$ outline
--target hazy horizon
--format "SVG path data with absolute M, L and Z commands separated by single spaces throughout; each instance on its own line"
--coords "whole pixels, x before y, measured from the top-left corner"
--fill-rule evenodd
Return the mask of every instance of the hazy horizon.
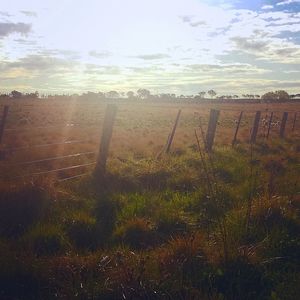
M 64 93 L 81 93 L 87 91 L 135 91 L 140 88 L 147 88 L 154 94 L 161 93 L 192 94 L 213 89 L 219 94 L 262 94 L 267 91 L 284 89 L 291 94 L 300 92 L 300 0 L 262 1 L 167 0 L 161 1 L 116 0 L 106 1 L 88 0 L 84 2 L 66 0 L 60 1 L 12 0 L 1 4 L 0 15 L 0 92 L 9 92 L 16 89 L 25 92 L 38 91 L 45 94 Z

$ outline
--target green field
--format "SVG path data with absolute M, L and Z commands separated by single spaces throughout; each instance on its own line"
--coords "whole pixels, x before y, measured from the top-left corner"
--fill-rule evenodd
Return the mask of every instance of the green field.
M 299 121 L 295 130 L 291 131 L 294 112 L 299 111 L 299 103 L 273 104 L 207 104 L 199 105 L 118 103 L 118 110 L 105 174 L 94 174 L 93 167 L 83 168 L 87 175 L 60 183 L 56 180 L 75 175 L 79 172 L 62 172 L 53 176 L 21 177 L 29 173 L 95 161 L 90 156 L 30 166 L 11 166 L 15 163 L 80 152 L 97 151 L 99 147 L 105 104 L 70 102 L 64 104 L 28 101 L 27 105 L 11 101 L 7 129 L 17 128 L 20 132 L 5 132 L 3 149 L 42 144 L 69 139 L 92 139 L 79 145 L 60 146 L 49 149 L 29 149 L 9 153 L 0 164 L 1 175 L 0 216 L 0 299 L 7 299 L 233 299 L 240 300 L 255 299 L 299 299 L 300 217 L 300 160 Z M 260 128 L 257 143 L 250 146 L 248 142 L 254 114 L 259 109 L 264 115 L 276 110 L 279 121 L 284 110 L 290 112 L 285 139 L 279 139 L 278 128 L 273 128 L 270 138 L 266 140 L 264 130 Z M 205 132 L 211 107 L 222 110 L 212 154 L 205 153 L 199 122 L 201 115 Z M 179 108 L 182 114 L 170 153 L 158 156 L 166 141 Z M 241 110 L 246 111 L 236 147 L 230 147 L 235 128 L 235 121 Z M 37 128 L 79 123 L 71 128 L 40 130 Z M 195 128 L 200 140 L 200 150 L 195 137 Z

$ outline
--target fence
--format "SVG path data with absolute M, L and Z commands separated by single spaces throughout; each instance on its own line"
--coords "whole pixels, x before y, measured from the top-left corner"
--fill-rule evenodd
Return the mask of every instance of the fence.
M 101 141 L 99 150 L 85 151 L 41 158 L 25 160 L 7 159 L 12 155 L 27 150 L 49 148 L 59 146 L 65 149 L 65 146 L 89 143 L 93 139 L 77 139 L 48 143 L 43 143 L 31 145 L 15 146 L 8 145 L 3 143 L 6 136 L 12 133 L 18 133 L 26 131 L 39 130 L 44 131 L 56 128 L 73 128 L 77 126 L 82 129 L 81 125 L 70 124 L 46 126 L 15 128 L 10 128 L 6 127 L 8 122 L 10 113 L 9 106 L 4 106 L 2 116 L 0 123 L 0 160 L 8 170 L 15 168 L 22 168 L 46 163 L 64 161 L 71 159 L 76 159 L 85 158 L 85 162 L 43 170 L 38 170 L 9 178 L 12 179 L 18 179 L 39 177 L 43 175 L 60 174 L 58 181 L 63 181 L 79 177 L 85 175 L 87 169 L 93 166 L 96 174 L 104 174 L 106 170 L 106 166 L 113 129 L 117 113 L 117 106 L 113 104 L 108 104 L 103 121 Z M 269 139 L 275 128 L 278 129 L 278 137 L 285 138 L 288 119 L 291 123 L 291 132 L 296 130 L 298 112 L 278 111 L 266 112 L 264 117 L 262 111 L 256 111 L 254 117 L 252 117 L 253 111 L 241 111 L 225 108 L 221 110 L 211 108 L 207 125 L 207 130 L 205 140 L 205 145 L 206 151 L 213 151 L 214 140 L 219 126 L 220 112 L 230 112 L 239 113 L 238 118 L 232 121 L 235 125 L 232 129 L 232 139 L 231 144 L 233 148 L 237 144 L 241 125 L 246 115 L 251 114 L 249 130 L 249 137 L 248 142 L 255 143 L 260 130 L 264 139 Z M 177 128 L 183 111 L 179 109 L 174 123 L 170 128 L 171 130 L 161 154 L 170 152 Z M 65 171 L 84 170 L 86 171 L 79 173 L 66 176 Z M 280 120 L 275 120 L 275 114 L 281 115 Z M 2 171 L 2 179 L 5 179 L 5 172 Z

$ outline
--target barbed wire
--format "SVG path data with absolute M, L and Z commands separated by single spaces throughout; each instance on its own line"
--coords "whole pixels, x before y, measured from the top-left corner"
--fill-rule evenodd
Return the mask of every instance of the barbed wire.
M 12 180 L 19 179 L 26 177 L 34 176 L 38 176 L 47 174 L 54 173 L 62 171 L 70 170 L 79 168 L 91 166 L 96 164 L 97 163 L 95 160 L 94 162 L 78 165 L 71 166 L 57 169 L 50 170 L 38 172 L 30 173 L 21 175 L 14 177 L 8 179 Z
M 61 179 L 56 180 L 59 182 L 63 182 L 77 178 L 84 176 L 90 173 L 88 172 L 84 172 L 86 173 L 81 173 L 81 174 L 65 178 Z
M 43 144 L 37 145 L 25 146 L 14 148 L 6 147 L 1 150 L 10 152 L 8 151 L 14 152 L 18 151 L 23 150 L 34 148 L 40 148 L 53 146 L 64 145 L 76 144 L 85 143 L 89 143 L 94 141 L 92 140 L 71 140 L 73 141 L 57 142 L 58 143 Z
M 90 151 L 88 152 L 77 153 L 73 154 L 60 156 L 56 157 L 52 157 L 43 159 L 36 160 L 23 162 L 17 162 L 13 164 L 9 164 L 8 166 L 13 166 L 26 165 L 42 163 L 42 162 L 58 160 L 74 157 L 79 157 L 79 156 L 95 154 L 98 153 L 94 151 Z

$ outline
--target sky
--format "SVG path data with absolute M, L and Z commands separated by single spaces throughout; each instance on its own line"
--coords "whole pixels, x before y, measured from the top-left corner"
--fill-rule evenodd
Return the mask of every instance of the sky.
M 88 91 L 135 91 L 140 88 L 149 89 L 153 94 L 160 93 L 192 94 L 213 89 L 219 94 L 261 94 L 269 91 L 283 89 L 291 93 L 300 93 L 300 0 L 257 0 L 247 1 L 231 0 L 227 1 L 215 0 L 45 0 L 0 0 L 0 92 L 8 92 L 15 89 L 24 92 L 38 91 L 45 94 L 64 93 L 80 93 Z

